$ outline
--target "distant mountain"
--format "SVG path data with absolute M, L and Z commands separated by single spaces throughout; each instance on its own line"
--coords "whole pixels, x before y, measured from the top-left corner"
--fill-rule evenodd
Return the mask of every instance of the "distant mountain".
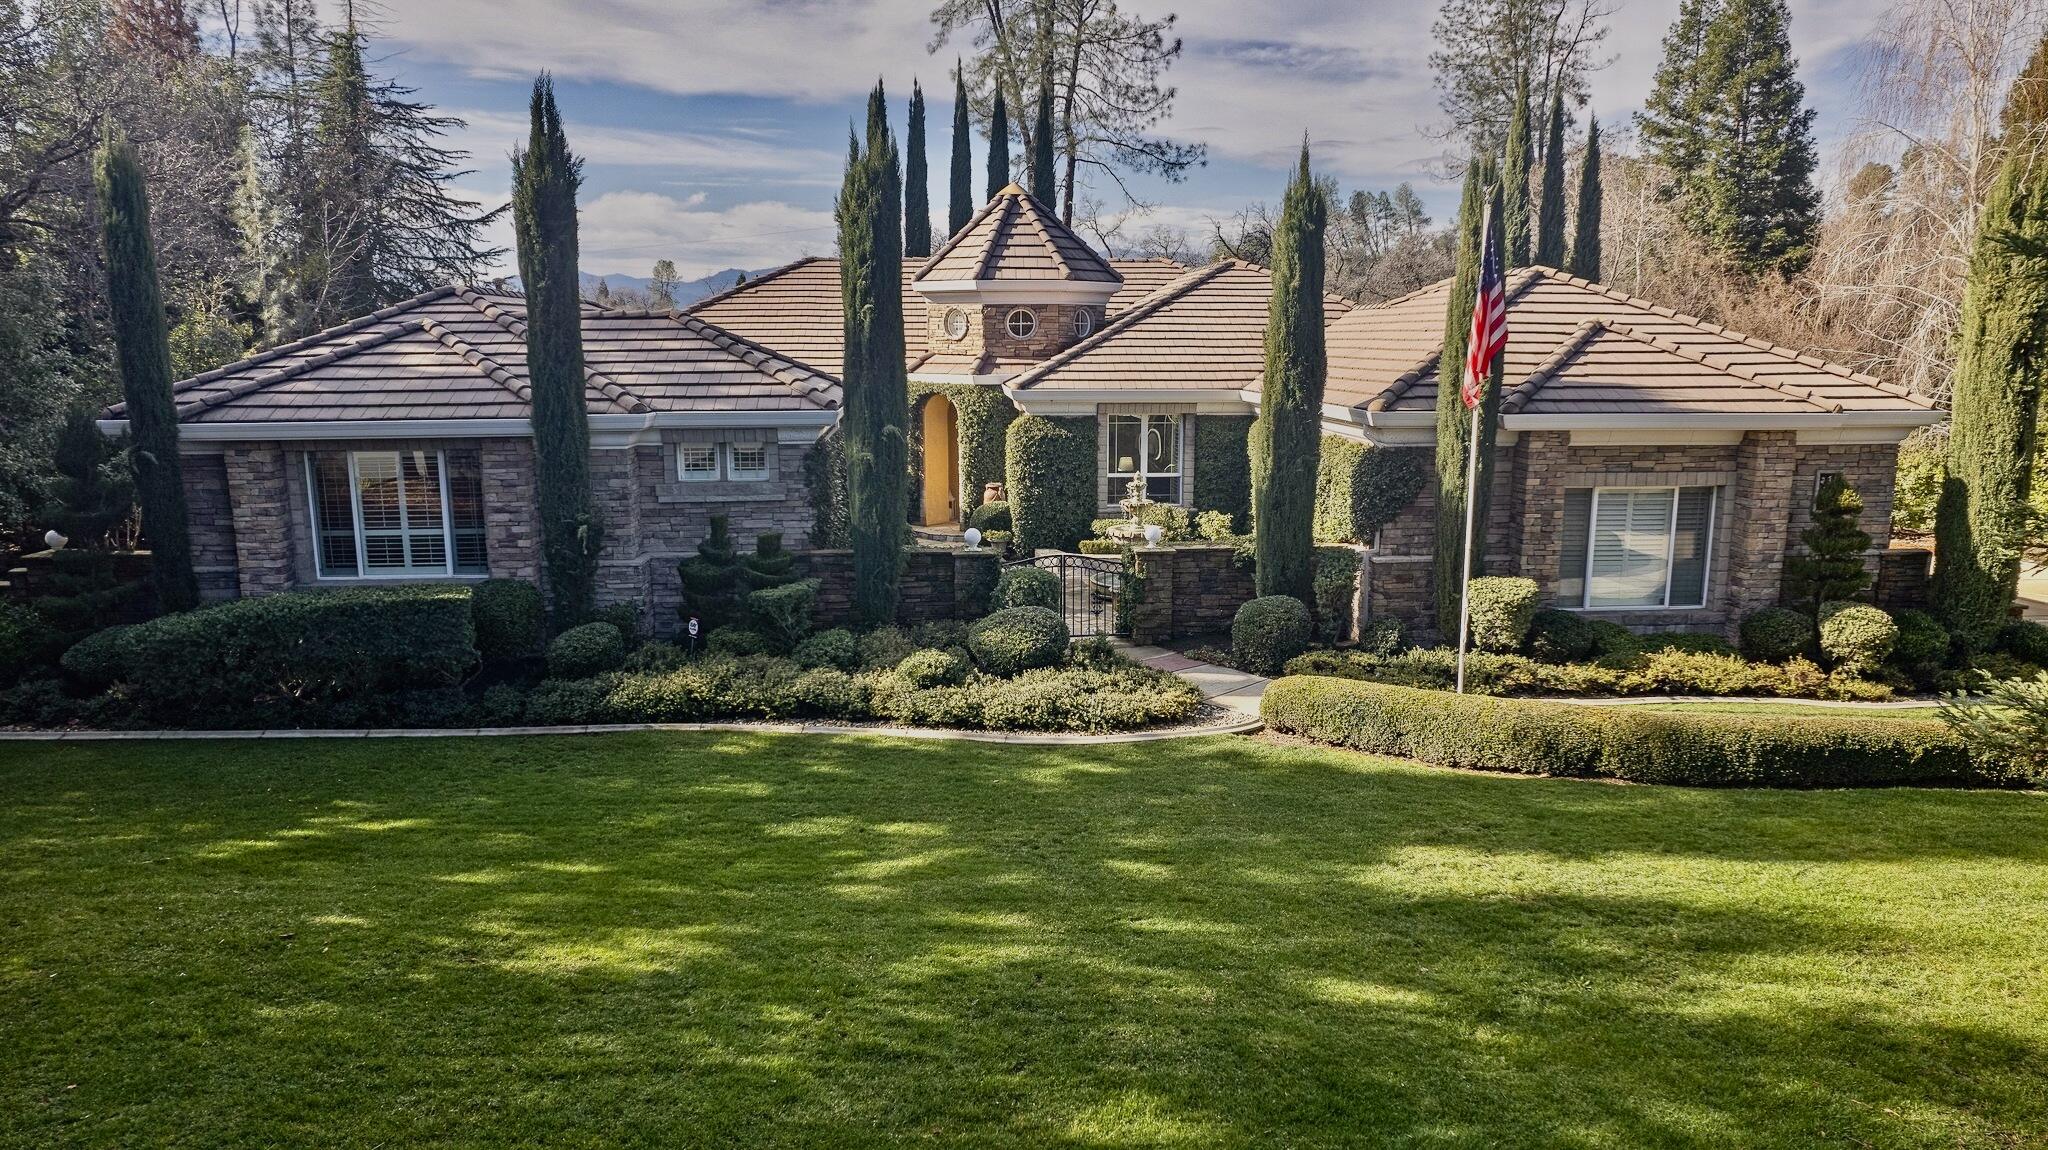
M 752 280 L 770 269 L 744 272 L 737 268 L 728 268 L 692 281 L 680 281 L 674 289 L 675 304 L 681 308 L 732 286 L 742 273 Z M 581 294 L 586 298 L 594 298 L 601 279 L 612 292 L 630 292 L 645 297 L 649 282 L 648 278 L 617 274 L 597 275 L 583 271 L 579 276 Z M 522 290 L 519 278 L 513 275 L 505 281 L 508 290 L 515 292 Z

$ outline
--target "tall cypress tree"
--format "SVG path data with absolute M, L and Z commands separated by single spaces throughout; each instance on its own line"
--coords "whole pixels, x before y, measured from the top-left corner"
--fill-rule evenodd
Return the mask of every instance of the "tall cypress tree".
M 1447 301 L 1443 346 L 1437 367 L 1437 427 L 1435 460 L 1438 488 L 1433 574 L 1436 593 L 1438 634 L 1454 636 L 1458 610 L 1466 500 L 1466 467 L 1472 420 L 1459 395 L 1477 289 L 1482 216 L 1491 203 L 1491 219 L 1497 241 L 1504 243 L 1504 200 L 1493 163 L 1475 158 L 1468 167 L 1457 225 L 1456 271 Z M 1498 364 L 1481 408 L 1479 479 L 1474 506 L 1479 538 L 1483 543 L 1487 492 L 1490 481 L 1498 395 Z M 1482 546 L 1472 565 L 1475 571 L 1484 552 Z
M 992 199 L 1005 187 L 1011 184 L 1009 146 L 1010 133 L 1007 112 L 1002 93 L 999 86 L 994 97 L 989 132 L 989 153 L 987 159 L 987 186 L 984 202 Z
M 372 141 L 376 117 L 361 50 L 362 38 L 352 21 L 330 38 L 325 71 L 316 89 L 319 107 L 316 147 L 319 168 L 313 177 L 318 183 L 322 210 L 313 224 L 320 230 L 321 252 L 327 267 L 326 314 L 350 319 L 374 311 L 386 302 L 379 298 L 375 246 L 381 237 L 370 225 L 380 166 Z
M 1582 165 L 1578 190 L 1575 229 L 1568 270 L 1572 274 L 1590 280 L 1599 280 L 1601 273 L 1601 238 L 1600 229 L 1603 210 L 1603 190 L 1601 180 L 1601 159 L 1599 127 L 1596 117 L 1589 117 L 1587 143 Z
M 2030 148 L 2011 150 L 2002 164 L 1983 211 L 1965 293 L 1946 473 L 1936 511 L 1936 560 L 1932 599 L 1940 615 L 1974 647 L 1985 647 L 2001 627 L 2016 594 L 2048 356 L 2048 163 Z
M 901 297 L 901 245 L 897 230 L 901 190 L 896 146 L 888 131 L 884 91 L 879 81 L 870 98 L 865 146 L 854 140 L 835 214 L 838 222 L 843 314 L 843 433 L 848 472 L 848 515 L 854 566 L 853 609 L 858 620 L 873 625 L 894 621 L 898 602 L 900 563 L 907 516 L 908 396 Z
M 1314 602 L 1312 520 L 1320 452 L 1320 420 L 1327 373 L 1324 331 L 1324 234 L 1328 210 L 1323 191 L 1314 183 L 1305 139 L 1297 168 L 1287 188 L 1273 238 L 1271 299 L 1265 337 L 1265 359 L 1260 418 L 1254 423 L 1252 453 L 1263 461 L 1253 493 L 1257 590 L 1259 595 L 1290 595 L 1307 604 Z
M 948 238 L 959 233 L 972 218 L 975 206 L 971 191 L 971 150 L 970 111 L 963 70 L 956 64 L 956 92 L 954 105 L 949 197 Z
M 135 475 L 143 538 L 152 551 L 152 578 L 161 608 L 167 612 L 191 609 L 199 598 L 189 536 L 189 523 L 178 448 L 179 428 L 172 386 L 167 320 L 162 305 L 144 178 L 136 154 L 126 138 L 109 125 L 94 158 L 94 180 L 101 216 L 110 316 L 131 441 L 130 460 Z
M 1564 159 L 1563 139 L 1565 111 L 1561 88 L 1553 93 L 1540 181 L 1540 193 L 1534 263 L 1548 267 L 1562 268 L 1565 262 Z
M 1057 190 L 1056 167 L 1053 125 L 1054 121 L 1051 79 L 1049 72 L 1043 75 L 1038 95 L 1036 119 L 1033 132 L 1030 174 L 1032 194 L 1050 209 L 1056 206 Z
M 1509 269 L 1528 265 L 1531 254 L 1531 230 L 1528 188 L 1530 170 L 1533 159 L 1529 78 L 1525 72 L 1518 77 L 1515 101 L 1506 139 L 1501 179 L 1504 202 L 1505 267 Z
M 920 86 L 914 81 L 909 111 L 904 179 L 904 220 L 903 231 L 904 255 L 911 257 L 925 257 L 931 255 L 932 247 L 925 137 L 925 106 Z
M 601 529 L 592 507 L 578 264 L 577 197 L 582 161 L 570 153 L 548 73 L 535 81 L 530 102 L 530 134 L 526 147 L 513 153 L 513 211 L 518 263 L 527 305 L 527 358 L 531 387 L 537 502 L 542 528 L 542 557 L 555 624 L 561 628 L 582 622 L 593 610 L 596 557 L 601 548 Z

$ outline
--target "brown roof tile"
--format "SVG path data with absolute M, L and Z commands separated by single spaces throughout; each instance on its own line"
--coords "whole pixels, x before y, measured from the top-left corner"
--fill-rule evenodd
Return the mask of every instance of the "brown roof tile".
M 1033 280 L 1120 282 L 1119 272 L 1060 220 L 1056 213 L 1014 183 L 1003 188 L 972 220 L 944 243 L 918 270 L 915 279 L 952 281 Z

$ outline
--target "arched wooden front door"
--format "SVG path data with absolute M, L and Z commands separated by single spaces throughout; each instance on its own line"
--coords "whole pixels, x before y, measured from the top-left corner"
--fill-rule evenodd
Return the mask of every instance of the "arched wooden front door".
M 944 394 L 932 394 L 923 405 L 922 424 L 923 459 L 923 526 L 955 525 L 960 521 L 957 410 Z

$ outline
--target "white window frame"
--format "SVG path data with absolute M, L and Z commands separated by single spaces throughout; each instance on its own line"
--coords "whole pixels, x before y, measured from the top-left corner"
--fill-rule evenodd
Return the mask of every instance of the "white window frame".
M 678 443 L 676 453 L 676 473 L 679 482 L 713 482 L 721 479 L 721 461 L 722 453 L 718 444 Z M 687 450 L 708 448 L 711 454 L 711 466 L 709 472 L 692 472 L 684 467 L 684 455 Z
M 302 460 L 307 490 L 309 521 L 314 549 L 314 573 L 317 581 L 338 582 L 416 579 L 422 577 L 454 577 L 456 560 L 446 452 L 438 449 L 430 453 L 435 457 L 444 562 L 437 567 L 408 564 L 404 567 L 371 569 L 367 562 L 366 532 L 363 521 L 358 457 L 366 455 L 400 457 L 407 453 L 399 450 L 346 451 L 351 518 L 356 558 L 355 574 L 333 575 L 322 571 L 317 480 L 313 460 L 318 451 L 305 452 Z M 399 528 L 397 532 L 409 559 L 412 547 L 404 489 L 404 469 L 401 461 L 397 469 Z
M 1094 332 L 1094 318 L 1092 312 L 1086 308 L 1079 308 L 1073 313 L 1072 322 L 1072 332 L 1076 339 L 1086 339 Z
M 1180 491 L 1174 505 L 1186 506 L 1189 495 L 1186 472 L 1186 415 L 1179 413 L 1111 413 L 1105 417 L 1110 421 L 1105 430 L 1105 436 L 1109 446 L 1108 473 L 1109 487 L 1107 503 L 1117 503 L 1123 496 L 1123 492 L 1133 478 L 1142 478 L 1148 481 L 1152 478 L 1174 478 Z M 1173 420 L 1175 441 L 1173 457 L 1176 465 L 1174 471 L 1149 471 L 1145 450 L 1145 437 L 1150 432 L 1150 420 L 1156 418 Z M 1139 421 L 1140 441 L 1134 471 L 1116 470 L 1115 437 L 1115 421 L 1123 419 Z
M 948 308 L 942 320 L 942 329 L 949 340 L 957 341 L 965 338 L 969 331 L 969 317 L 961 307 Z
M 1714 535 L 1718 523 L 1720 490 L 1719 486 L 1695 485 L 1705 487 L 1709 494 L 1700 600 L 1696 603 L 1672 604 L 1676 533 L 1679 507 L 1686 486 L 1620 486 L 1594 487 L 1588 509 L 1586 548 L 1581 599 L 1575 610 L 1609 612 L 1681 610 L 1692 611 L 1704 609 L 1710 599 L 1714 554 Z M 1600 501 L 1603 493 L 1615 492 L 1635 494 L 1668 490 L 1672 494 L 1671 513 L 1667 525 L 1662 604 L 1608 605 L 1595 606 L 1592 602 L 1594 591 L 1593 553 L 1597 542 Z
M 770 478 L 772 467 L 769 444 L 762 441 L 737 441 L 725 443 L 726 475 L 729 480 L 741 482 L 758 482 Z M 757 468 L 742 468 L 739 464 L 738 452 L 744 448 L 761 451 L 761 466 Z
M 1035 336 L 1038 323 L 1036 315 L 1032 309 L 1020 307 L 1009 311 L 1005 318 L 1005 331 L 1011 338 L 1021 340 L 1029 339 Z M 1017 329 L 1020 316 L 1024 321 L 1025 330 L 1020 333 Z

